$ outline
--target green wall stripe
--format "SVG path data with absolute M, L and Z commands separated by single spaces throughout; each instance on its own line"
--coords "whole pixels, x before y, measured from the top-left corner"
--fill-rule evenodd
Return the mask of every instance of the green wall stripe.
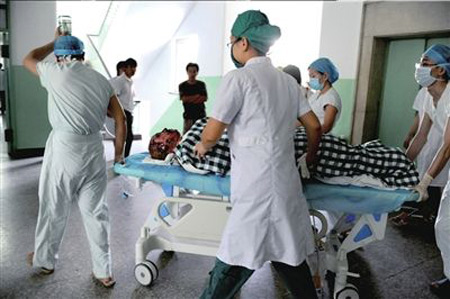
M 351 139 L 351 131 L 353 119 L 353 114 L 355 95 L 355 79 L 339 79 L 333 86 L 339 94 L 341 98 L 342 102 L 342 109 L 340 117 L 338 121 L 332 131 L 332 135 L 333 134 L 337 136 L 342 137 L 348 141 Z
M 22 66 L 11 66 L 10 71 L 10 96 L 8 113 L 10 114 L 10 127 L 13 131 L 13 141 L 12 145 L 12 150 L 32 148 L 41 148 L 45 146 L 46 140 L 51 129 L 48 119 L 47 108 L 47 92 L 40 84 L 39 78 L 31 73 Z

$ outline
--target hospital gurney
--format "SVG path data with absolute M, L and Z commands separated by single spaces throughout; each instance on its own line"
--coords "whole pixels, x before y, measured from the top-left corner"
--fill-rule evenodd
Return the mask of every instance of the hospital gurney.
M 115 173 L 136 178 L 140 188 L 148 180 L 161 185 L 166 197 L 157 200 L 154 204 L 150 215 L 143 227 L 136 245 L 135 268 L 135 277 L 141 285 L 149 286 L 158 276 L 157 266 L 146 258 L 149 252 L 156 249 L 213 256 L 215 256 L 219 246 L 223 229 L 226 223 L 231 206 L 228 200 L 230 193 L 230 178 L 209 174 L 204 175 L 188 172 L 178 165 L 157 165 L 142 162 L 149 155 L 143 153 L 127 157 L 125 165 L 115 164 Z M 304 192 L 311 209 L 351 213 L 355 217 L 350 232 L 343 242 L 339 241 L 335 230 L 327 239 L 327 269 L 335 273 L 334 298 L 359 298 L 357 287 L 347 283 L 347 276 L 357 277 L 360 275 L 348 271 L 347 253 L 374 241 L 383 239 L 387 221 L 387 213 L 399 209 L 404 202 L 416 200 L 418 195 L 409 190 L 384 190 L 362 187 L 333 185 L 317 182 L 304 183 Z M 346 223 L 346 218 L 342 217 L 338 224 Z M 188 193 L 184 190 L 197 190 Z

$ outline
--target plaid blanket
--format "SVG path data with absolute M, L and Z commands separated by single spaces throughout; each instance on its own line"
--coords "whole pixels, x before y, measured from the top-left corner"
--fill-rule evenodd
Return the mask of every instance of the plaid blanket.
M 326 178 L 340 176 L 347 176 L 370 175 L 381 180 L 388 186 L 395 187 L 412 187 L 419 183 L 418 174 L 414 165 L 399 148 L 385 147 L 377 140 L 354 146 L 349 144 L 344 140 L 326 133 L 322 138 L 318 153 L 318 162 L 313 176 L 320 178 Z M 207 121 L 207 117 L 198 120 L 191 128 L 183 138 L 182 142 L 178 145 L 175 154 L 180 164 L 189 164 L 198 169 L 205 170 L 220 175 L 226 175 L 230 169 L 231 163 L 228 138 L 225 131 L 215 147 L 205 155 L 205 159 L 200 160 L 194 154 L 194 145 L 200 141 L 202 131 Z M 294 139 L 296 160 L 305 153 L 307 145 L 307 136 L 304 128 L 300 127 L 296 131 Z
M 183 137 L 182 141 L 177 147 L 175 154 L 179 163 L 182 164 L 189 164 L 198 169 L 207 171 L 221 175 L 226 175 L 230 169 L 231 162 L 229 146 L 229 142 L 226 130 L 212 150 L 205 154 L 205 159 L 199 160 L 194 154 L 194 148 L 197 143 L 200 142 L 202 131 L 207 122 L 208 117 L 205 117 L 196 121 L 187 133 Z

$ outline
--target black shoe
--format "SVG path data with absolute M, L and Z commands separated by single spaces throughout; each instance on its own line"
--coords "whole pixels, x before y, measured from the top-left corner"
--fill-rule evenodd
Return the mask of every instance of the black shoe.
M 432 282 L 430 285 L 430 290 L 435 294 L 442 298 L 450 298 L 450 280 L 447 278 L 445 278 L 440 280 Z

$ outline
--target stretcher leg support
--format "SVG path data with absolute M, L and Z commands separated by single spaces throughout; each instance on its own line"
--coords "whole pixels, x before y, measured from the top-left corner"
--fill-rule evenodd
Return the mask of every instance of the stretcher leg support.
M 339 227 L 334 228 L 327 237 L 326 249 L 327 251 L 327 269 L 336 274 L 334 286 L 333 298 L 338 299 L 348 298 L 355 299 L 359 298 L 358 291 L 355 286 L 347 282 L 347 277 L 361 277 L 356 273 L 348 272 L 348 265 L 347 254 L 374 241 L 383 239 L 385 234 L 385 230 L 387 222 L 387 214 L 363 214 L 357 219 L 355 224 L 347 236 L 342 243 L 339 240 L 337 234 Z M 339 221 L 337 225 L 343 222 Z

